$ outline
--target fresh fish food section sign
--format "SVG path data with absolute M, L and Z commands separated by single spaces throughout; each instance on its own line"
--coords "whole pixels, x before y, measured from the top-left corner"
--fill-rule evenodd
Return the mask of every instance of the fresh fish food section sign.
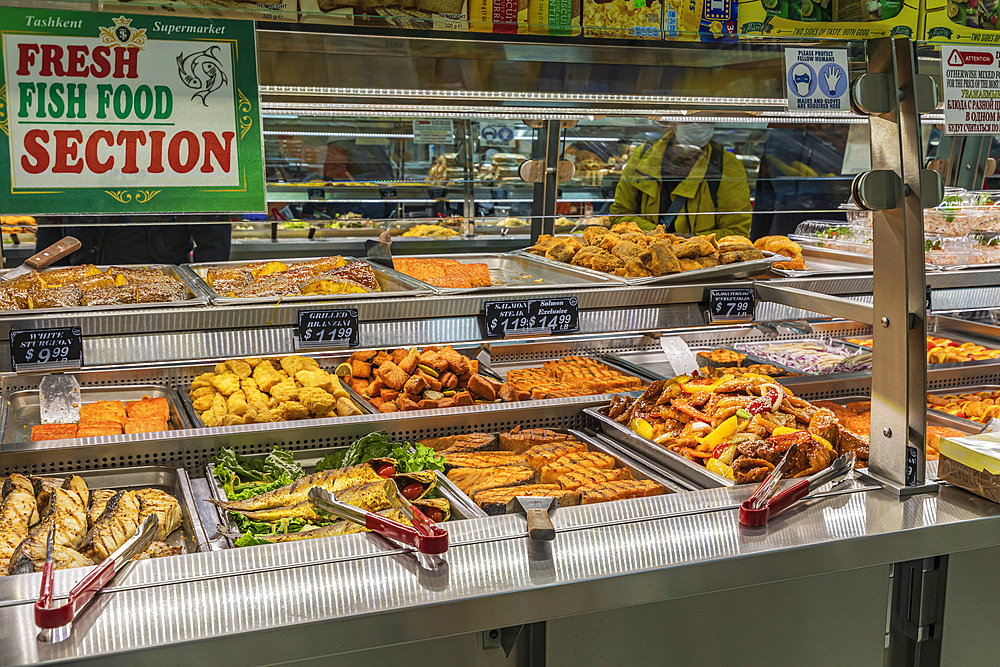
M 253 22 L 179 17 L 135 16 L 0 7 L 0 45 L 3 61 L 0 82 L 0 207 L 7 214 L 107 214 L 260 212 L 266 209 L 254 26 Z

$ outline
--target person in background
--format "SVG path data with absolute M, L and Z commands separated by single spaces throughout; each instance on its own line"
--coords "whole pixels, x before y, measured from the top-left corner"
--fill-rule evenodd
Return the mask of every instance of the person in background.
M 849 126 L 844 124 L 817 124 L 785 125 L 771 124 L 768 129 L 756 182 L 751 238 L 756 239 L 766 236 L 793 234 L 798 224 L 807 220 L 833 220 L 846 223 L 846 215 L 837 209 L 850 199 L 852 176 L 842 174 L 845 152 L 847 146 Z
M 749 234 L 751 221 L 749 188 L 745 169 L 736 157 L 711 140 L 714 130 L 713 123 L 677 123 L 671 125 L 661 139 L 652 144 L 644 144 L 635 150 L 625 167 L 615 193 L 615 200 L 611 207 L 612 224 L 633 221 L 647 231 L 662 223 L 669 232 L 681 234 L 706 234 L 715 232 L 717 237 Z
M 75 216 L 74 217 L 39 219 L 36 248 L 41 249 L 50 246 L 66 236 L 72 236 L 81 241 L 81 249 L 56 264 L 69 265 L 91 264 L 102 265 L 119 264 L 170 264 L 177 265 L 186 263 L 228 261 L 230 256 L 232 226 L 227 216 L 209 216 L 201 218 L 204 222 L 197 224 L 195 216 L 185 216 L 187 223 L 181 222 L 171 215 L 166 221 L 159 216 L 144 216 L 140 219 Z M 180 224 L 154 224 L 162 221 Z M 126 224 L 140 221 L 145 224 Z

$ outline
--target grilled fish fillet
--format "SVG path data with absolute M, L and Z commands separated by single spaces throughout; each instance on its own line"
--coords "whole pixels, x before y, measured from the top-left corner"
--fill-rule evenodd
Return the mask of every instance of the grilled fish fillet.
M 332 491 L 334 483 L 340 474 L 340 470 L 328 470 L 311 474 L 283 487 L 239 501 L 220 502 L 213 499 L 209 501 L 218 506 L 231 511 L 241 511 L 259 510 L 293 505 L 306 499 L 309 491 L 314 485 Z
M 54 554 L 56 569 L 89 565 L 93 562 L 76 552 L 87 533 L 87 509 L 89 502 L 89 491 L 84 480 L 80 476 L 71 475 L 64 480 L 60 487 L 50 491 L 48 516 L 31 531 L 28 537 L 19 544 L 11 556 L 8 568 L 8 574 L 18 574 L 40 570 L 45 560 L 47 538 L 51 527 L 55 525 Z
M 561 488 L 557 485 L 547 484 L 534 484 L 511 487 L 488 489 L 477 492 L 474 496 L 475 501 L 488 515 L 498 515 L 505 514 L 507 503 L 517 496 L 540 497 L 552 497 L 556 499 L 561 507 L 577 505 L 580 501 L 579 493 Z
M 593 452 L 588 451 L 574 453 L 563 457 L 542 467 L 540 474 L 542 483 L 557 483 L 559 477 L 570 472 L 578 467 L 598 469 L 611 469 L 615 467 L 616 461 L 614 457 L 602 452 Z
M 139 524 L 140 503 L 135 491 L 118 491 L 106 504 L 105 509 L 85 538 L 79 552 L 99 564 L 134 534 Z
M 587 444 L 574 440 L 539 445 L 534 447 L 524 452 L 530 466 L 539 473 L 544 466 L 561 458 L 577 452 L 587 451 Z
M 614 481 L 578 488 L 581 498 L 581 504 L 590 504 L 625 499 L 661 495 L 665 493 L 664 487 L 650 480 L 630 480 L 626 481 Z
M 39 515 L 42 519 L 49 515 L 49 507 L 52 493 L 61 487 L 65 480 L 62 478 L 40 477 L 30 477 L 33 487 Z
M 92 490 L 90 507 L 88 510 L 88 526 L 92 529 L 103 512 L 108 501 L 116 495 L 116 491 L 105 489 Z
M 162 541 L 154 541 L 144 551 L 132 558 L 132 560 L 140 560 L 154 558 L 158 558 L 177 555 L 184 553 L 183 547 L 179 546 L 172 546 Z
M 534 481 L 535 472 L 527 466 L 498 466 L 496 467 L 470 468 L 455 468 L 447 473 L 448 478 L 464 493 L 471 496 L 479 490 L 528 484 Z
M 444 455 L 446 471 L 455 468 L 483 468 L 501 466 L 528 466 L 527 458 L 515 452 L 500 451 L 498 452 L 490 452 L 456 453 Z
M 501 449 L 518 453 L 524 453 L 528 450 L 541 445 L 545 445 L 565 441 L 573 441 L 572 436 L 547 429 L 523 429 L 516 427 L 511 432 L 499 434 L 499 440 Z
M 26 477 L 13 472 L 4 482 L 2 490 L 2 504 L 0 504 L 0 576 L 6 576 L 11 556 L 16 548 L 29 535 L 29 527 L 39 519 L 32 484 Z
M 562 489 L 575 490 L 585 486 L 591 486 L 611 481 L 632 479 L 631 473 L 628 468 L 615 468 L 602 470 L 580 466 L 572 469 L 567 473 L 559 477 L 557 482 Z
M 175 530 L 181 526 L 182 516 L 179 502 L 171 495 L 159 489 L 142 489 L 135 492 L 139 502 L 140 508 L 138 519 L 138 526 L 142 524 L 149 515 L 156 514 L 158 519 L 158 528 L 154 540 L 162 542 Z
M 496 448 L 497 436 L 492 434 L 476 433 L 425 439 L 420 443 L 440 453 L 445 452 L 449 453 L 484 451 Z

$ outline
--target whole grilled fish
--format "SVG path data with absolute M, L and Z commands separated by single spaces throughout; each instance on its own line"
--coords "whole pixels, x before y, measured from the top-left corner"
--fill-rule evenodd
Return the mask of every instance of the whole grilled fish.
M 277 507 L 251 511 L 229 509 L 255 521 L 268 522 L 276 522 L 285 519 L 298 518 L 316 522 L 322 522 L 329 521 L 328 517 L 317 515 L 309 499 L 284 507 Z
M 329 525 L 287 534 L 261 535 L 255 537 L 274 543 L 290 542 L 325 537 L 346 535 L 369 531 L 365 528 L 354 522 L 346 520 L 340 520 Z M 397 510 L 390 509 L 377 512 L 381 516 L 389 518 L 405 525 L 410 525 L 409 521 Z
M 306 476 L 288 485 L 244 500 L 220 502 L 210 498 L 210 502 L 224 509 L 240 512 L 287 506 L 293 505 L 306 499 L 310 488 L 317 486 L 332 491 L 333 486 L 340 474 L 341 470 L 327 470 Z
M 159 489 L 142 489 L 135 492 L 140 508 L 137 524 L 142 525 L 146 518 L 155 513 L 158 519 L 158 528 L 154 540 L 162 542 L 175 530 L 181 526 L 182 516 L 180 505 L 175 497 Z
M 172 546 L 162 541 L 152 541 L 146 550 L 135 556 L 132 560 L 139 560 L 179 555 L 185 552 L 182 546 Z
M 375 512 L 389 508 L 390 504 L 385 493 L 385 480 L 379 477 L 379 481 L 352 487 L 334 493 L 339 501 L 370 511 Z M 239 513 L 246 517 L 256 521 L 272 522 L 290 518 L 299 518 L 317 522 L 324 522 L 330 520 L 329 516 L 319 514 L 315 511 L 311 502 L 307 499 L 292 505 L 253 511 L 230 510 Z
M 118 491 L 106 504 L 105 509 L 85 538 L 79 550 L 85 556 L 99 564 L 134 534 L 139 524 L 140 503 L 134 491 Z
M 8 574 L 18 574 L 40 570 L 45 561 L 46 545 L 50 527 L 55 525 L 55 545 L 54 554 L 56 569 L 93 564 L 90 560 L 76 552 L 87 533 L 87 510 L 89 502 L 89 491 L 85 481 L 79 476 L 71 475 L 64 480 L 60 487 L 50 490 L 49 509 L 48 514 L 15 549 L 9 561 Z
M 3 499 L 0 505 L 0 576 L 6 576 L 10 558 L 16 548 L 29 534 L 29 527 L 39 519 L 32 483 L 25 477 L 13 472 L 4 482 L 1 493 Z

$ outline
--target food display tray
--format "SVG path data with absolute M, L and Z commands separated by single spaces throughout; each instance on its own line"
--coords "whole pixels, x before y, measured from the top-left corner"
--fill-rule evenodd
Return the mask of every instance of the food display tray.
M 613 286 L 619 284 L 607 276 L 596 272 L 584 273 L 576 270 L 571 265 L 539 261 L 537 257 L 529 254 L 475 253 L 455 256 L 445 254 L 400 256 L 401 259 L 455 259 L 465 264 L 483 263 L 488 266 L 492 283 L 491 287 L 459 288 L 451 288 L 439 287 L 420 282 L 430 289 L 442 294 L 477 293 L 495 291 L 511 292 L 526 291 L 542 289 L 577 289 L 584 286 L 589 287 Z
M 653 380 L 666 380 L 677 375 L 663 352 L 659 350 L 643 350 L 605 355 L 601 359 L 627 372 L 641 374 Z M 779 378 L 783 381 L 790 380 L 803 376 L 800 372 L 777 363 L 767 361 L 727 346 L 690 347 L 700 363 L 702 359 L 696 355 L 701 351 L 723 349 L 746 354 L 746 364 L 764 364 L 773 365 L 786 371 L 798 374 L 795 376 Z
M 793 270 L 772 268 L 771 271 L 776 274 L 787 277 L 802 277 L 857 274 L 869 274 L 873 271 L 871 255 L 864 255 L 844 252 L 822 247 L 802 246 L 803 256 L 807 268 L 803 270 Z
M 780 255 L 764 252 L 765 257 L 761 259 L 688 271 L 660 276 L 652 276 L 637 278 L 629 278 L 616 276 L 578 267 L 572 267 L 579 271 L 586 271 L 590 274 L 601 276 L 631 286 L 680 284 L 694 282 L 702 282 L 723 279 L 736 279 L 747 278 L 768 273 L 773 263 L 787 259 Z M 539 261 L 558 266 L 573 266 L 520 250 L 514 253 L 531 255 Z
M 843 347 L 847 349 L 854 350 L 859 354 L 872 352 L 871 350 L 842 339 L 805 338 L 756 341 L 747 344 L 748 347 L 774 344 L 820 342 L 837 347 Z M 732 349 L 738 352 L 748 355 L 748 360 L 752 357 L 758 360 L 753 363 L 772 364 L 789 371 L 815 378 L 841 373 L 816 374 L 792 365 L 769 361 L 758 356 L 753 353 L 734 347 L 724 349 Z M 868 373 L 871 371 L 853 371 L 857 373 Z
M 939 397 L 962 393 L 973 393 L 979 391 L 984 391 L 991 392 L 1000 391 L 1000 385 L 974 385 L 970 386 L 962 386 L 945 389 L 936 389 L 925 393 Z M 956 424 L 961 423 L 969 426 L 969 428 L 975 427 L 980 429 L 974 432 L 977 433 L 986 427 L 986 425 L 971 419 L 959 417 L 943 411 L 929 408 L 928 415 L 932 414 L 942 416 L 954 421 Z M 953 426 L 957 429 L 962 428 L 959 426 Z
M 543 364 L 547 361 L 554 361 L 569 355 L 555 356 L 548 359 L 535 359 L 528 361 L 520 361 L 491 363 L 485 370 L 490 373 L 501 382 L 506 382 L 508 370 L 541 369 Z M 651 382 L 660 379 L 656 374 L 642 368 L 633 367 L 628 364 L 620 364 L 617 359 L 610 359 L 608 355 L 592 355 L 582 354 L 577 356 L 581 356 L 593 359 L 613 369 L 637 378 L 647 385 Z M 611 393 L 622 393 L 617 390 Z M 642 390 L 633 390 L 641 393 Z M 596 394 L 590 396 L 601 396 Z M 535 400 L 545 400 L 543 399 L 531 399 Z
M 958 343 L 971 343 L 995 350 L 1000 350 L 1000 344 L 995 343 L 988 339 L 984 338 L 976 340 L 968 338 L 959 333 L 946 330 L 944 331 L 927 331 L 925 335 L 940 338 L 945 338 Z M 927 368 L 936 370 L 991 365 L 1000 363 L 1000 358 L 995 359 L 984 359 L 971 361 L 927 364 Z M 858 336 L 849 336 L 853 338 L 873 338 L 873 334 Z M 842 339 L 835 339 L 839 343 L 844 343 L 848 345 L 857 345 Z M 874 351 L 871 347 L 857 346 L 866 351 Z
M 463 493 L 441 472 L 437 472 L 438 481 L 437 488 L 441 496 L 448 500 L 451 505 L 452 512 L 450 521 L 480 518 L 488 516 Z M 325 448 L 294 453 L 296 460 L 309 475 L 318 462 L 326 456 L 344 448 Z M 212 498 L 219 502 L 227 502 L 227 497 L 221 484 L 215 474 L 215 463 L 209 463 L 206 467 L 206 477 Z M 220 526 L 230 533 L 238 532 L 237 526 L 230 518 L 226 510 L 216 506 Z M 224 539 L 229 547 L 234 547 L 234 541 L 228 536 Z M 265 454 L 245 456 L 249 459 L 267 456 Z
M 64 475 L 74 474 L 83 478 L 90 489 L 103 489 L 120 490 L 154 488 L 167 492 L 178 500 L 182 515 L 181 529 L 168 536 L 167 543 L 173 546 L 183 546 L 186 553 L 192 553 L 217 550 L 223 548 L 219 541 L 211 542 L 205 527 L 197 511 L 197 503 L 188 474 L 184 469 L 164 466 L 140 466 L 127 468 L 96 470 L 67 473 Z
M 203 422 L 199 413 L 193 406 L 193 402 L 189 395 L 189 389 L 184 389 L 177 392 L 181 406 L 182 405 L 193 428 L 208 428 Z M 370 414 L 378 411 L 346 384 L 342 382 L 342 386 L 360 410 L 364 413 Z M 300 422 L 314 421 L 320 419 L 338 419 L 342 417 L 327 417 L 325 418 L 313 418 L 280 423 L 292 424 Z
M 230 297 L 218 295 L 206 282 L 208 271 L 215 268 L 229 268 L 240 267 L 259 263 L 259 261 L 237 261 L 185 264 L 179 268 L 188 274 L 215 305 L 239 305 L 269 303 L 309 303 L 316 302 L 398 297 L 434 294 L 433 289 L 421 282 L 366 259 L 360 259 L 371 266 L 382 291 L 378 292 L 323 295 L 304 295 L 253 297 Z M 303 262 L 321 258 L 312 257 L 288 259 L 289 262 Z M 344 257 L 349 263 L 355 259 Z
M 588 445 L 589 451 L 596 451 L 613 456 L 616 460 L 615 468 L 628 468 L 635 480 L 650 480 L 665 486 L 668 493 L 677 493 L 693 490 L 690 484 L 669 471 L 659 467 L 653 462 L 640 459 L 609 439 L 572 429 L 551 429 L 558 432 L 563 432 Z
M 175 389 L 159 385 L 118 385 L 112 386 L 80 387 L 81 403 L 87 404 L 103 400 L 108 401 L 138 401 L 144 397 L 153 398 L 166 397 L 171 414 L 167 425 L 173 430 L 193 429 L 193 425 Z M 5 395 L 4 405 L 6 409 L 0 417 L 0 431 L 3 435 L 3 443 L 30 442 L 31 426 L 40 424 L 39 389 L 28 389 L 11 391 Z M 97 436 L 99 440 L 114 439 L 122 436 Z
M 597 421 L 602 432 L 634 454 L 653 461 L 663 466 L 668 470 L 700 488 L 736 487 L 736 482 L 709 470 L 705 467 L 691 461 L 637 434 L 627 427 L 609 418 L 605 413 L 607 406 L 597 408 L 585 408 L 583 412 Z
M 189 298 L 181 301 L 154 302 L 148 303 L 82 306 L 63 308 L 48 308 L 2 311 L 5 316 L 59 314 L 83 312 L 132 310 L 137 309 L 186 307 L 208 305 L 210 290 L 206 290 L 207 285 L 202 286 L 201 282 L 180 267 L 164 264 L 153 264 L 135 265 L 116 264 L 112 265 L 98 265 L 99 270 L 106 271 L 112 266 L 124 268 L 145 268 L 154 269 L 181 282 L 188 291 Z M 1 276 L 13 269 L 0 270 Z M 0 287 L 5 284 L 0 280 Z M 51 270 L 66 267 L 55 267 Z M 43 275 L 47 269 L 42 270 Z

